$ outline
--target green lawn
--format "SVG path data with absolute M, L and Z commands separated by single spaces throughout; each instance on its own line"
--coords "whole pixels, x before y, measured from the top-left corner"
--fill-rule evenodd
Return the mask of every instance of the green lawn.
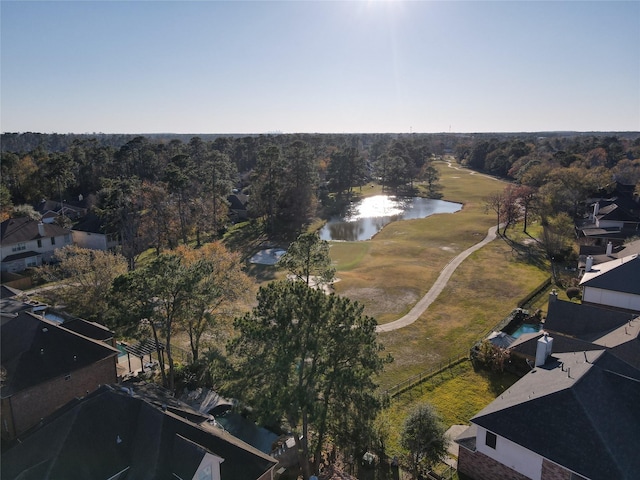
M 364 242 L 336 242 L 332 244 L 331 255 L 337 268 L 336 292 L 361 302 L 365 307 L 365 313 L 374 317 L 383 324 L 403 316 L 429 289 L 445 265 L 456 255 L 482 239 L 496 220 L 494 214 L 485 213 L 484 198 L 491 193 L 504 188 L 506 183 L 466 170 L 457 170 L 439 162 L 444 199 L 463 203 L 463 209 L 455 214 L 443 214 L 417 220 L 399 221 L 388 225 L 371 240 Z M 500 238 L 470 256 L 456 271 L 444 291 L 418 321 L 408 327 L 381 335 L 380 339 L 395 359 L 380 378 L 381 387 L 386 388 L 467 352 L 472 345 L 511 311 L 519 300 L 542 282 L 550 274 L 547 268 Z M 517 226 L 507 234 L 521 242 L 535 243 L 527 235 L 517 235 Z
M 472 417 L 514 383 L 518 379 L 511 374 L 498 374 L 482 370 L 475 371 L 469 361 L 465 361 L 444 372 L 393 399 L 389 407 L 383 411 L 378 420 L 388 434 L 387 447 L 387 453 L 391 458 L 395 455 L 401 456 L 402 452 L 400 445 L 401 430 L 404 420 L 414 406 L 420 403 L 428 403 L 434 406 L 441 416 L 446 428 L 458 424 L 467 425 Z

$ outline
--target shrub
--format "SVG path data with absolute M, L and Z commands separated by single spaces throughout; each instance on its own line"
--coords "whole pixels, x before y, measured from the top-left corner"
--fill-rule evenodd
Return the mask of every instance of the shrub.
M 567 298 L 568 297 L 571 301 L 575 298 L 580 298 L 581 294 L 581 291 L 579 287 L 570 287 L 566 289 Z

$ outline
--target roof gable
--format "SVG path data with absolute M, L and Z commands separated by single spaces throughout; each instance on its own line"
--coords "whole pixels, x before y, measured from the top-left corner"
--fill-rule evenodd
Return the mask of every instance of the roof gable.
M 60 236 L 70 234 L 70 230 L 49 222 L 42 225 L 45 235 L 40 235 L 38 226 L 40 222 L 31 219 L 27 217 L 20 217 L 6 220 L 0 224 L 0 238 L 3 244 L 7 245 L 34 240 L 41 238 L 47 238 Z
M 548 304 L 548 309 L 545 321 L 545 329 L 580 338 L 589 341 L 599 336 L 603 333 L 625 324 L 631 318 L 629 313 L 606 308 L 595 305 L 575 303 L 551 298 Z
M 258 479 L 275 466 L 277 462 L 222 430 L 206 423 L 198 425 L 153 405 L 126 388 L 116 389 L 105 386 L 81 400 L 74 402 L 45 421 L 43 426 L 22 439 L 21 443 L 3 453 L 0 465 L 2 478 L 14 478 L 31 470 L 34 465 L 46 465 L 46 475 L 38 475 L 39 479 L 63 478 L 68 479 L 107 478 L 128 468 L 127 477 L 139 480 L 170 480 L 178 467 L 182 474 L 196 473 L 203 457 L 211 454 L 223 461 L 220 465 L 221 477 L 227 480 L 245 480 Z
M 555 355 L 554 360 L 533 370 L 474 417 L 472 422 L 554 462 L 594 480 L 611 478 L 632 479 L 640 469 L 640 457 L 636 454 L 640 446 L 640 437 L 636 434 L 640 428 L 640 409 L 637 404 L 640 393 L 640 371 L 623 362 L 606 351 L 572 353 Z
M 1 363 L 7 375 L 0 391 L 3 399 L 16 392 L 31 387 L 47 380 L 73 372 L 99 361 L 117 355 L 118 350 L 105 344 L 66 329 L 58 324 L 26 311 L 22 311 L 12 318 L 2 316 L 1 335 Z
M 584 286 L 640 295 L 640 256 L 637 254 L 632 255 L 602 263 L 595 266 L 589 271 L 585 273 L 579 285 Z

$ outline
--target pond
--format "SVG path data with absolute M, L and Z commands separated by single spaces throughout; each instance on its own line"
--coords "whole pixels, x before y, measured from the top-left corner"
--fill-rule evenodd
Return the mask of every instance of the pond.
M 461 204 L 442 200 L 417 197 L 409 197 L 405 198 L 383 195 L 370 196 L 356 202 L 352 202 L 347 211 L 341 216 L 332 217 L 319 232 L 321 239 L 326 240 L 357 241 L 370 239 L 386 225 L 394 221 L 405 219 L 413 219 L 424 218 L 434 214 L 443 213 L 453 213 L 458 211 L 462 208 Z

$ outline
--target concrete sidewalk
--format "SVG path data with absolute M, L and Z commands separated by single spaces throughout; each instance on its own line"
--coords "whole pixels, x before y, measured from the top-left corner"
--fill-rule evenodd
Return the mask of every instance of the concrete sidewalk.
M 406 315 L 395 321 L 377 326 L 376 330 L 378 333 L 391 331 L 408 326 L 416 321 L 441 293 L 455 270 L 466 258 L 496 238 L 497 225 L 489 229 L 486 237 L 480 242 L 462 252 L 450 261 L 442 270 L 435 283 L 425 295 Z

